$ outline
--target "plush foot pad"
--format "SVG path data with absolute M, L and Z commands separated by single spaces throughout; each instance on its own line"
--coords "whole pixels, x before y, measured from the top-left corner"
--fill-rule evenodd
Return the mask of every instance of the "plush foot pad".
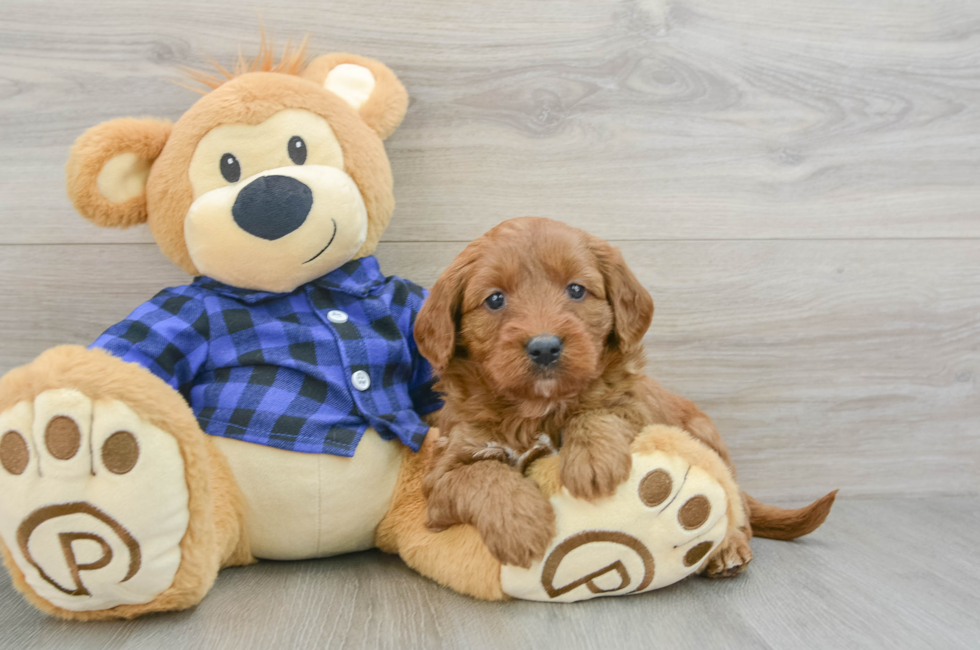
M 573 498 L 564 488 L 551 497 L 557 520 L 557 534 L 541 562 L 537 562 L 527 569 L 511 566 L 501 567 L 502 590 L 512 597 L 532 600 L 569 602 L 604 596 L 645 592 L 666 586 L 698 571 L 712 552 L 724 539 L 728 524 L 726 493 L 721 484 L 708 472 L 678 455 L 655 451 L 648 454 L 634 453 L 631 475 L 613 496 L 593 503 Z
M 32 401 L 22 401 L 0 415 L 0 534 L 13 560 L 37 595 L 56 606 L 71 611 L 101 610 L 124 604 L 146 604 L 171 585 L 181 560 L 180 544 L 189 522 L 188 495 L 181 452 L 174 437 L 142 420 L 122 402 L 107 400 L 93 402 L 77 390 L 63 389 L 42 392 Z

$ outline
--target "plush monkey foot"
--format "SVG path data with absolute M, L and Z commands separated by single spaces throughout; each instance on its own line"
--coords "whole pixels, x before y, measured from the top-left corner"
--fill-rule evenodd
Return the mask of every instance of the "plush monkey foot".
M 556 515 L 557 533 L 542 559 L 527 569 L 511 566 L 501 566 L 501 587 L 506 596 L 531 600 L 569 602 L 603 596 L 639 593 L 667 586 L 701 570 L 712 553 L 725 542 L 730 529 L 745 522 L 738 490 L 719 457 L 681 430 L 662 426 L 647 427 L 633 443 L 633 466 L 629 478 L 621 484 L 613 496 L 593 502 L 573 498 L 557 479 L 556 457 L 539 460 L 528 473 L 549 496 Z
M 140 367 L 117 360 L 102 352 L 67 346 L 48 351 L 32 364 L 12 371 L 0 381 L 0 549 L 15 585 L 37 607 L 61 617 L 83 619 L 135 616 L 144 612 L 184 608 L 198 602 L 214 579 L 220 561 L 209 488 L 209 461 L 204 436 L 178 393 Z
M 175 438 L 144 421 L 122 402 L 110 400 L 94 402 L 75 389 L 42 391 L 33 401 L 21 401 L 0 415 L 0 533 L 14 561 L 35 593 L 55 606 L 74 611 L 101 610 L 124 604 L 148 603 L 172 584 L 181 559 L 179 544 L 187 528 L 189 516 L 184 464 Z

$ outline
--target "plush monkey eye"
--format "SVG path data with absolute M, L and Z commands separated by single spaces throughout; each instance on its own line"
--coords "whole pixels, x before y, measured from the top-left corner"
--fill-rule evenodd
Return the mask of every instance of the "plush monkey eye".
M 583 299 L 586 294 L 586 290 L 583 286 L 578 284 L 573 283 L 566 286 L 566 292 L 568 296 L 572 299 L 577 301 Z
M 484 302 L 489 310 L 498 310 L 504 306 L 506 300 L 502 292 L 495 292 L 488 297 Z
M 292 136 L 288 143 L 288 153 L 291 160 L 297 165 L 302 165 L 305 163 L 307 156 L 307 149 L 304 140 L 299 136 Z
M 235 183 L 240 179 L 241 173 L 241 168 L 239 162 L 235 156 L 230 153 L 226 153 L 222 155 L 220 163 L 220 171 L 225 180 L 230 183 Z

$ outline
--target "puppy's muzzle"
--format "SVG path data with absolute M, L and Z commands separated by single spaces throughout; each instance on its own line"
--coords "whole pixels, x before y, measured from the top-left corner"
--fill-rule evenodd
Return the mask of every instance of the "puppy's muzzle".
M 279 239 L 295 231 L 305 223 L 313 203 L 313 195 L 311 189 L 304 183 L 292 177 L 281 175 L 270 175 L 256 178 L 240 191 L 232 207 L 232 215 L 236 223 L 245 231 L 257 237 L 271 241 Z
M 528 356 L 535 365 L 542 369 L 549 368 L 558 362 L 562 353 L 563 345 L 560 338 L 551 334 L 545 334 L 536 336 L 530 339 L 525 347 Z

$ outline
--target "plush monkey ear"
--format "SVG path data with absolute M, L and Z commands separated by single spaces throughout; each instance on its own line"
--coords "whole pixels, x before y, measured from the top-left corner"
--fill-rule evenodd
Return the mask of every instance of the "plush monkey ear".
M 68 194 L 76 209 L 85 217 L 100 226 L 123 228 L 145 222 L 147 218 L 145 187 L 150 168 L 162 150 L 171 132 L 171 124 L 165 120 L 123 118 L 105 122 L 91 128 L 78 138 L 72 148 L 66 168 Z
M 362 119 L 383 139 L 387 138 L 401 123 L 408 106 L 408 96 L 405 88 L 390 69 L 378 61 L 355 55 L 343 53 L 335 53 L 321 56 L 313 60 L 301 76 L 320 85 L 342 98 L 357 111 Z
M 459 315 L 468 269 L 474 257 L 472 244 L 460 254 L 439 278 L 434 285 L 416 318 L 414 326 L 414 337 L 420 354 L 429 361 L 437 373 L 443 373 L 456 350 L 456 333 Z
M 651 296 L 628 267 L 619 250 L 603 240 L 590 236 L 590 245 L 604 279 L 607 299 L 613 309 L 614 321 L 614 332 L 621 349 L 627 350 L 632 347 L 640 344 L 652 321 L 654 310 L 654 304 Z

